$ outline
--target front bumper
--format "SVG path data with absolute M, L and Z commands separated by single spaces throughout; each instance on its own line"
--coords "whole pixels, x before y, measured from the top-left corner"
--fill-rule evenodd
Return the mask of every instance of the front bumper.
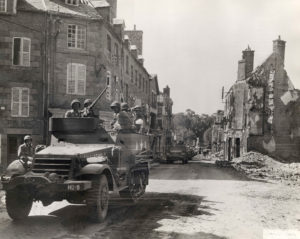
M 53 181 L 46 177 L 42 175 L 30 174 L 29 175 L 25 174 L 25 175 L 18 176 L 11 178 L 6 176 L 2 176 L 1 178 L 1 182 L 4 190 L 9 190 L 13 189 L 19 185 L 32 187 L 37 190 L 40 191 L 63 192 L 74 192 L 85 191 L 91 188 L 92 188 L 92 182 L 90 181 L 86 181 L 68 180 L 57 182 L 58 181 Z

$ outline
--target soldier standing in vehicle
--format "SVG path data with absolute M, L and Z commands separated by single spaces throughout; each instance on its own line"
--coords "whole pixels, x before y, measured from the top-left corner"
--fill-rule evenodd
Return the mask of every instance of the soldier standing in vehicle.
M 115 130 L 127 129 L 131 129 L 132 128 L 132 124 L 130 118 L 127 113 L 128 112 L 121 111 L 121 107 L 119 102 L 115 101 L 111 104 L 111 108 L 114 112 L 114 118 L 111 124 L 112 128 Z
M 136 106 L 133 108 L 134 114 L 135 112 L 135 117 L 134 124 L 139 134 L 140 133 L 144 133 L 145 129 L 145 126 L 143 117 L 142 110 L 141 106 Z
M 32 161 L 33 160 L 34 152 L 34 148 L 32 144 L 32 140 L 31 136 L 27 135 L 24 138 L 24 142 L 23 144 L 19 146 L 18 151 L 18 158 L 21 159 L 26 162 L 28 161 Z
M 71 106 L 72 110 L 68 110 L 65 114 L 65 118 L 76 118 L 81 117 L 81 112 L 79 111 L 81 104 L 79 100 L 78 99 L 74 99 L 71 103 Z
M 97 114 L 96 116 L 92 108 L 88 107 L 92 104 L 92 100 L 90 99 L 86 99 L 84 102 L 84 107 L 82 111 L 81 112 L 81 116 L 84 117 L 98 117 Z

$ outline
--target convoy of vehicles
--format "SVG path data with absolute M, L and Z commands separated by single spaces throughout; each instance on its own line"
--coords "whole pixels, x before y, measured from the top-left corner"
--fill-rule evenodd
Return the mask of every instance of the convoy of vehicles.
M 118 192 L 121 197 L 135 203 L 144 193 L 149 180 L 149 164 L 154 159 L 156 135 L 138 133 L 133 130 L 127 129 L 115 131 L 104 129 L 99 118 L 91 117 L 85 118 L 51 118 L 49 130 L 51 134 L 51 144 L 47 147 L 40 147 L 40 151 L 36 152 L 32 162 L 23 157 L 12 162 L 1 177 L 3 188 L 6 192 L 6 206 L 9 216 L 14 220 L 20 220 L 26 218 L 29 214 L 34 201 L 41 201 L 45 207 L 55 201 L 65 200 L 75 204 L 86 204 L 92 221 L 100 222 L 104 220 L 108 212 L 109 198 L 110 192 Z M 163 156 L 169 163 L 180 159 L 184 165 L 192 156 L 183 143 L 168 147 Z M 99 100 L 100 96 L 93 102 L 92 106 Z

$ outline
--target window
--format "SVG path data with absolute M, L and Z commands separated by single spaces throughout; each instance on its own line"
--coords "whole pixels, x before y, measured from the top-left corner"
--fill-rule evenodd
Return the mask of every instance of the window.
M 143 81 L 142 79 L 143 85 L 143 91 L 145 91 L 145 78 L 143 76 Z
M 134 69 L 133 71 L 133 66 L 131 64 L 131 82 L 135 81 L 134 80 L 134 71 L 133 73 Z
M 125 66 L 126 70 L 126 73 L 129 74 L 129 58 L 130 57 L 126 56 L 126 68 Z
M 72 94 L 85 95 L 86 87 L 86 66 L 82 64 L 73 63 L 69 63 L 67 66 L 67 94 Z
M 0 0 L 0 12 L 6 12 L 7 10 L 7 0 Z
M 23 38 L 18 37 L 14 38 L 13 39 L 13 65 L 22 66 L 30 66 L 30 58 L 31 44 L 31 40 L 27 38 Z
M 110 53 L 111 51 L 111 38 L 108 34 L 107 36 L 107 49 Z
M 129 90 L 128 84 L 125 84 L 125 100 L 128 101 L 129 93 L 128 88 Z
M 141 80 L 142 82 L 142 78 L 140 73 L 139 75 L 139 89 L 141 89 L 142 84 Z
M 115 43 L 114 48 L 114 53 L 115 63 L 118 67 L 119 63 L 119 52 L 118 45 L 119 44 Z
M 78 6 L 79 4 L 79 0 L 65 0 L 65 2 L 66 4 Z
M 71 48 L 81 49 L 85 49 L 86 35 L 86 28 L 82 26 L 78 25 L 68 25 L 68 47 Z
M 107 87 L 106 94 L 106 99 L 110 101 L 111 99 L 111 74 L 109 71 L 107 72 L 106 83 Z
M 135 85 L 139 84 L 138 83 L 138 74 L 136 69 L 135 74 Z
M 29 88 L 15 87 L 13 87 L 12 90 L 11 110 L 11 116 L 16 117 L 28 117 L 29 115 Z

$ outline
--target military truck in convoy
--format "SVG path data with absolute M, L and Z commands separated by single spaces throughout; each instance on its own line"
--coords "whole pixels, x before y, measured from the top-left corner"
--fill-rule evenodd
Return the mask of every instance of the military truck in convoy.
M 29 165 L 21 159 L 16 160 L 9 165 L 5 174 L 0 178 L 6 193 L 6 206 L 8 214 L 13 220 L 25 219 L 29 214 L 34 201 L 41 201 L 45 207 L 55 201 L 67 200 L 71 203 L 87 205 L 91 219 L 97 222 L 103 221 L 107 215 L 110 191 L 119 192 L 120 196 L 133 202 L 137 200 L 145 193 L 149 175 L 149 162 L 152 156 L 151 149 L 151 136 L 137 133 L 131 130 L 106 131 L 98 118 L 88 117 L 84 118 L 50 118 L 51 144 L 35 154 L 32 165 Z

